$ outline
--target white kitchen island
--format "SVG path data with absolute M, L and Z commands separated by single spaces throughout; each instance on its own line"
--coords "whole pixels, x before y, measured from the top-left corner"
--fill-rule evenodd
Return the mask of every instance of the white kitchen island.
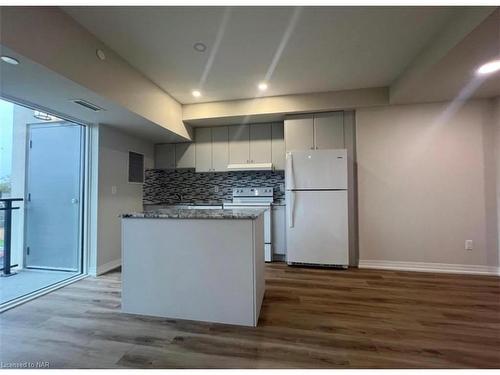
M 126 313 L 250 326 L 257 325 L 265 289 L 264 270 L 264 235 L 263 210 L 225 209 L 204 210 L 190 209 L 165 209 L 152 212 L 122 214 L 122 311 Z

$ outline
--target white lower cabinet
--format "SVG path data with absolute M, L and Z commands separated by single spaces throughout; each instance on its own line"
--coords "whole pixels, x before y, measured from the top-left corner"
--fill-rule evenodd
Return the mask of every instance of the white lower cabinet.
M 286 256 L 286 234 L 285 211 L 285 205 L 274 205 L 271 210 L 272 218 L 272 239 L 273 255 L 277 255 L 282 257 Z

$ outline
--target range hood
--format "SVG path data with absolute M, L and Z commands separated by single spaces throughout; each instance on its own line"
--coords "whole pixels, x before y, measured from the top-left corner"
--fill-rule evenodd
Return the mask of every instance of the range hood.
M 229 171 L 260 171 L 273 170 L 273 164 L 271 163 L 244 163 L 240 164 L 228 164 L 227 169 Z

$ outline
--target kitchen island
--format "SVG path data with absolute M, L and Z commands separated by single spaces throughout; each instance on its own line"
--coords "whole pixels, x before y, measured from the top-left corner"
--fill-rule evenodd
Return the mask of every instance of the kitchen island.
M 172 208 L 122 215 L 122 311 L 127 313 L 250 326 L 256 327 L 265 290 L 264 271 L 264 235 L 263 210 L 227 209 L 193 209 Z

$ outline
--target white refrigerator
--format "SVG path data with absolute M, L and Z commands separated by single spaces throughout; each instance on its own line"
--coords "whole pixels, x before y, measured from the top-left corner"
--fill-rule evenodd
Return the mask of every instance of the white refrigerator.
M 343 149 L 330 150 L 293 151 L 286 154 L 286 172 L 285 179 L 287 218 L 287 229 L 286 233 L 287 245 L 287 264 L 303 264 L 347 267 L 349 262 L 348 239 L 348 203 L 347 150 Z

